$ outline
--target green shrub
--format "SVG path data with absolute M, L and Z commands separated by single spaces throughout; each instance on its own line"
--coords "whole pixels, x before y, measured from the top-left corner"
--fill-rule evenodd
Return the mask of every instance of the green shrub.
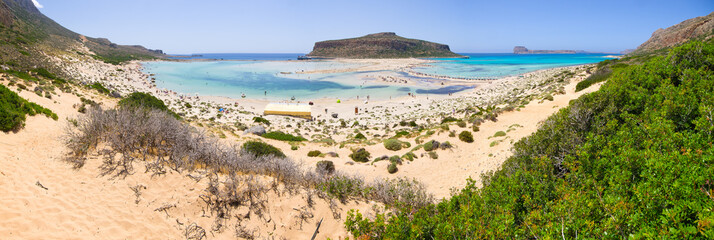
M 460 120 L 458 119 L 450 116 L 448 117 L 447 117 L 443 119 L 442 118 L 441 124 L 443 124 L 451 122 L 456 122 Z
M 475 132 L 479 132 L 480 130 L 479 126 L 475 125 L 472 126 L 472 131 Z
M 457 121 L 457 126 L 462 127 L 460 128 L 465 128 L 467 124 L 465 124 L 467 123 L 463 121 L 459 121 L 458 123 Z
M 103 94 L 110 94 L 110 90 L 109 90 L 102 85 L 101 83 L 97 82 L 94 83 L 88 86 L 93 89 L 94 89 Z
M 370 157 L 370 153 L 363 148 L 360 148 L 349 155 L 350 158 L 356 162 L 368 162 Z
M 391 138 L 399 138 L 404 136 L 408 136 L 409 134 L 409 132 L 405 131 L 398 131 L 394 137 Z
M 610 68 L 606 67 L 602 67 L 604 68 L 598 68 L 598 70 L 587 78 L 576 85 L 576 92 L 578 92 L 582 90 L 587 88 L 592 85 L 606 80 L 611 76 L 613 72 Z
M 323 161 L 318 161 L 316 164 L 316 172 L 320 174 L 326 175 L 333 174 L 335 171 L 335 166 L 333 162 L 328 160 L 321 160 Z
M 262 135 L 261 136 L 261 137 L 283 141 L 293 141 L 297 142 L 302 141 L 304 141 L 308 140 L 304 138 L 299 136 L 296 136 L 278 131 L 274 131 L 272 132 L 268 132 Z
M 354 138 L 356 139 L 365 140 L 367 139 L 366 136 L 361 133 L 357 133 Z
M 390 163 L 402 164 L 402 160 L 399 156 L 395 155 L 389 158 Z
M 417 158 L 416 154 L 415 154 L 412 152 L 408 152 L 401 157 L 404 159 L 408 159 L 406 160 L 412 161 L 416 158 Z
M 459 135 L 459 139 L 464 142 L 471 143 L 474 141 L 473 137 L 471 133 L 472 132 L 466 131 L 462 131 Z
M 394 139 L 386 139 L 383 144 L 386 149 L 393 151 L 397 151 L 402 149 L 402 145 L 401 141 Z
M 24 99 L 3 85 L 0 85 L 0 131 L 8 132 L 9 131 L 16 131 L 22 128 L 26 119 L 26 115 L 34 116 L 39 113 L 51 118 L 57 121 L 58 116 L 50 110 L 39 105 L 28 101 Z
M 428 156 L 432 159 L 438 159 L 438 155 L 437 153 L 432 151 L 433 152 L 428 152 Z
M 544 98 L 545 100 L 552 101 L 554 100 L 553 96 L 551 94 L 547 94 Z
M 57 78 L 56 75 L 53 74 L 46 70 L 47 69 L 41 68 L 38 68 L 31 70 L 39 75 L 49 79 L 55 79 Z
M 294 150 L 298 150 L 299 147 L 296 145 L 292 145 L 291 148 L 291 150 L 296 151 Z
M 269 126 L 272 123 L 268 122 L 270 121 L 264 118 L 260 117 L 255 116 L 257 117 L 253 117 L 253 121 L 256 123 L 263 123 Z
M 397 172 L 398 170 L 398 168 L 396 164 L 394 163 L 390 163 L 392 164 L 389 164 L 387 169 L 388 171 L 388 173 L 393 174 Z
M 502 131 L 500 131 L 496 132 L 493 136 L 494 137 L 501 137 L 506 136 L 506 132 Z
M 438 148 L 439 142 L 432 140 L 423 144 L 423 149 L 428 152 L 428 151 L 432 151 Z
M 279 149 L 269 144 L 257 141 L 249 141 L 243 144 L 243 150 L 255 156 L 269 156 L 271 155 L 279 157 L 285 157 L 285 154 Z
M 125 108 L 127 107 L 132 108 L 138 108 L 155 109 L 167 112 L 168 113 L 178 119 L 180 119 L 180 117 L 166 106 L 163 101 L 147 93 L 139 92 L 134 92 L 128 96 L 123 99 L 119 101 L 118 106 Z
M 311 150 L 313 151 L 309 151 L 307 155 L 309 157 L 317 157 L 321 155 L 322 154 L 321 151 L 317 150 Z

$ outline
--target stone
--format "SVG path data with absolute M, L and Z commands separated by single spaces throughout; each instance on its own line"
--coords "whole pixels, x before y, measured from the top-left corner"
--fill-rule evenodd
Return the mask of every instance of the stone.
M 266 133 L 266 129 L 262 126 L 261 125 L 258 125 L 251 127 L 245 130 L 244 133 L 247 134 L 254 134 L 260 136 L 261 136 Z

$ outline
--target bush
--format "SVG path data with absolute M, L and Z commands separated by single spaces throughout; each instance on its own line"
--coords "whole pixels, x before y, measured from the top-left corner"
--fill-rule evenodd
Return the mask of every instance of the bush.
M 110 94 L 110 90 L 109 90 L 102 85 L 101 83 L 97 82 L 94 83 L 88 86 L 93 89 L 94 89 L 103 94 Z
M 243 150 L 255 156 L 268 156 L 273 155 L 279 157 L 286 157 L 284 153 L 279 149 L 269 144 L 257 141 L 249 141 L 243 144 Z
M 545 100 L 552 101 L 554 100 L 553 96 L 551 94 L 547 94 L 544 98 Z
M 321 160 L 323 161 L 318 161 L 316 164 L 316 171 L 318 174 L 327 175 L 333 174 L 335 171 L 335 166 L 333 162 L 328 160 Z
M 450 117 L 447 117 L 443 119 L 442 119 L 441 123 L 443 124 L 451 122 L 455 122 L 459 121 L 459 119 L 452 117 L 448 116 Z
M 361 133 L 357 133 L 354 138 L 356 139 L 365 140 L 367 139 L 366 136 Z
M 317 150 L 311 150 L 313 151 L 309 151 L 307 155 L 309 157 L 317 157 L 321 155 L 322 154 L 321 151 Z
M 395 133 L 397 134 L 393 137 L 391 138 L 399 138 L 404 136 L 408 136 L 409 134 L 409 132 L 405 131 L 399 131 Z
M 423 144 L 423 146 L 424 150 L 428 152 L 428 151 L 432 151 L 438 148 L 440 143 L 438 141 L 432 140 Z
M 292 145 L 291 148 L 291 150 L 296 151 L 294 150 L 298 150 L 299 147 L 296 145 Z
M 386 149 L 393 151 L 397 151 L 402 149 L 402 145 L 401 141 L 394 139 L 386 139 L 383 144 Z
M 264 118 L 260 117 L 255 116 L 257 117 L 253 117 L 254 124 L 255 123 L 263 123 L 269 126 L 272 123 L 268 122 L 270 121 Z
M 390 163 L 392 164 L 389 164 L 387 169 L 388 171 L 388 173 L 393 174 L 397 172 L 398 170 L 397 165 L 394 163 Z
M 356 162 L 368 162 L 370 157 L 370 153 L 363 148 L 360 148 L 349 155 L 350 158 Z
M 412 152 L 408 152 L 401 157 L 404 159 L 408 159 L 406 160 L 412 161 L 416 158 L 417 158 L 416 154 L 415 154 Z
M 602 67 L 604 68 L 598 68 L 598 70 L 587 78 L 576 85 L 576 92 L 578 92 L 589 87 L 590 86 L 596 83 L 604 81 L 608 79 L 612 74 L 613 73 L 611 69 L 607 67 Z
M 428 156 L 432 159 L 438 159 L 438 155 L 437 153 L 432 151 L 433 152 L 428 152 Z
M 147 93 L 139 92 L 134 92 L 125 98 L 119 101 L 118 105 L 123 108 L 135 108 L 154 109 L 166 112 L 178 119 L 181 119 L 177 114 L 170 110 L 168 108 L 163 101 Z
M 458 123 L 457 121 L 457 126 L 462 127 L 460 128 L 465 128 L 467 124 L 465 124 L 467 123 L 463 121 L 459 121 Z
M 24 123 L 27 115 L 33 116 L 39 113 L 43 114 L 57 121 L 58 116 L 50 110 L 34 103 L 28 101 L 22 98 L 14 92 L 2 85 L 0 85 L 0 130 L 5 132 L 12 131 L 16 131 L 24 127 Z
M 262 135 L 261 136 L 261 137 L 283 141 L 297 141 L 295 142 L 304 141 L 308 140 L 304 138 L 299 136 L 296 136 L 278 131 L 272 131 L 274 132 L 269 132 Z
M 475 125 L 472 126 L 472 131 L 475 132 L 479 132 L 480 130 L 479 126 Z
M 402 160 L 399 156 L 395 155 L 389 158 L 390 163 L 402 164 Z
M 462 131 L 459 135 L 459 139 L 464 142 L 471 143 L 474 141 L 473 137 L 471 133 L 472 132 L 466 131 Z
M 506 136 L 506 132 L 502 131 L 500 131 L 496 132 L 493 136 L 494 137 L 501 137 Z

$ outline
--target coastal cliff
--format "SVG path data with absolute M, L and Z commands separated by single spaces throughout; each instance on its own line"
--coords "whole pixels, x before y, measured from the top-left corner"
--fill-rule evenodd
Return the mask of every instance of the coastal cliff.
M 513 50 L 514 55 L 515 54 L 572 54 L 584 52 L 585 51 L 577 50 L 530 50 L 527 48 L 523 46 L 515 46 Z
M 711 38 L 714 33 L 714 11 L 708 15 L 694 18 L 686 20 L 676 25 L 663 29 L 656 30 L 649 39 L 638 47 L 632 54 L 639 54 L 658 50 L 675 46 L 693 39 L 698 39 L 703 40 Z
M 424 57 L 464 57 L 451 51 L 448 45 L 414 39 L 410 39 L 399 36 L 392 32 L 383 32 L 356 38 L 323 41 L 315 43 L 313 50 L 307 56 L 316 57 L 347 58 L 401 58 Z

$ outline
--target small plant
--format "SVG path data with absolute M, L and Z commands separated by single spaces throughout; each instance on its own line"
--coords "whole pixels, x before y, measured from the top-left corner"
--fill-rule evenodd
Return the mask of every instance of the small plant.
M 357 139 L 365 140 L 367 139 L 366 136 L 361 133 L 357 133 L 354 138 Z
M 388 172 L 388 173 L 393 174 L 397 172 L 398 170 L 397 165 L 394 163 L 390 163 L 392 164 L 389 164 L 387 168 Z
M 390 163 L 402 164 L 402 160 L 399 156 L 395 155 L 389 158 Z
M 243 144 L 243 150 L 257 157 L 258 156 L 268 156 L 273 155 L 279 157 L 285 157 L 285 154 L 279 149 L 269 144 L 257 141 L 249 141 Z
M 439 146 L 439 142 L 434 140 L 432 140 L 423 144 L 423 146 L 424 150 L 428 152 L 437 149 Z
M 269 126 L 270 124 L 270 123 L 267 119 L 260 117 L 256 117 L 258 116 L 254 117 L 253 116 L 253 121 L 256 123 L 263 123 Z
M 322 154 L 321 151 L 317 150 L 311 150 L 313 151 L 309 151 L 307 155 L 309 157 L 317 157 L 321 155 Z
M 459 135 L 459 139 L 464 142 L 471 143 L 474 141 L 471 132 L 467 131 L 462 131 Z
M 551 94 L 547 94 L 544 98 L 545 100 L 552 101 L 554 100 L 553 96 Z
M 472 131 L 475 132 L 479 132 L 480 130 L 479 126 L 475 125 L 472 126 Z
M 451 137 L 455 137 L 455 131 L 450 131 L 448 136 Z
M 368 162 L 370 157 L 370 153 L 365 149 L 364 148 L 360 148 L 349 155 L 350 158 L 356 162 Z
M 105 94 L 110 94 L 110 90 L 109 90 L 102 85 L 102 84 L 98 82 L 92 83 L 94 84 L 89 85 L 90 88 L 95 89 L 99 92 Z
M 316 171 L 318 174 L 327 175 L 333 174 L 335 171 L 335 166 L 333 162 L 328 160 L 323 160 L 316 163 Z
M 402 149 L 402 145 L 401 141 L 394 139 L 388 139 L 383 142 L 385 148 L 392 151 L 397 151 Z
M 495 137 L 501 137 L 506 136 L 506 133 L 503 131 L 499 131 L 495 133 L 494 136 Z
M 292 145 L 291 148 L 291 150 L 296 151 L 294 150 L 298 150 L 299 147 L 296 145 Z
M 398 138 L 409 135 L 409 132 L 405 131 L 398 131 L 394 137 L 392 138 Z
M 460 128 L 465 128 L 467 124 L 465 124 L 467 123 L 463 121 L 459 121 L 458 123 L 457 121 L 457 126 L 462 127 Z
M 441 122 L 442 124 L 451 122 L 455 122 L 459 121 L 459 119 L 452 117 L 448 116 L 450 117 L 447 117 L 443 119 L 442 120 Z
M 406 160 L 412 161 L 416 158 L 417 158 L 416 154 L 413 153 L 413 152 L 409 152 L 405 154 L 401 157 L 404 159 L 408 159 Z
M 283 141 L 297 141 L 297 142 L 301 141 L 305 141 L 308 140 L 304 138 L 299 136 L 296 136 L 278 131 L 273 131 L 275 132 L 269 132 L 262 135 L 261 136 L 265 138 L 273 139 Z
M 437 153 L 432 151 L 433 152 L 429 152 L 428 155 L 431 159 L 438 159 L 438 155 Z

